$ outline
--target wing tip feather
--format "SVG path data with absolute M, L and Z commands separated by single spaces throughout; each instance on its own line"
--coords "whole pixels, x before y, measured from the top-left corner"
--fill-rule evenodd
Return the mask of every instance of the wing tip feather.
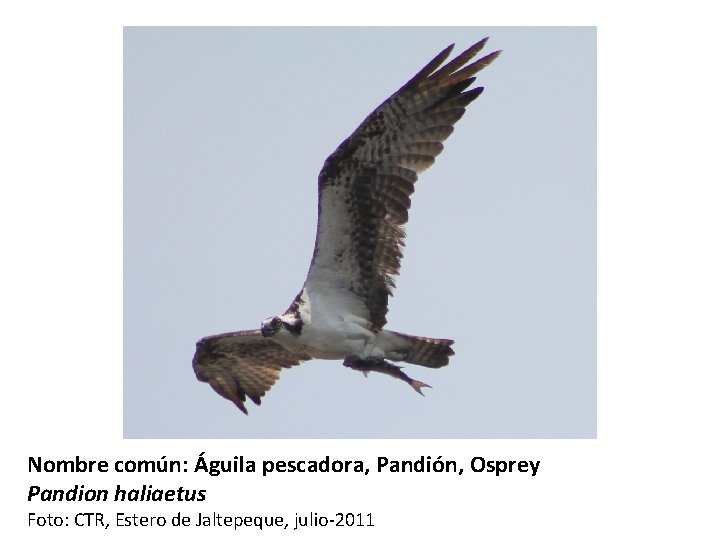
M 455 43 L 449 45 L 439 53 L 429 62 L 413 77 L 401 88 L 401 90 L 412 86 L 425 79 L 438 69 L 448 58 L 455 46 Z

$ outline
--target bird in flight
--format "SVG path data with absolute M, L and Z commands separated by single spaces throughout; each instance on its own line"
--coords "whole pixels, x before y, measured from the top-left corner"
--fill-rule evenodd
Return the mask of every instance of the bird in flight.
M 344 359 L 343 365 L 366 374 L 372 372 L 383 373 L 405 382 L 420 394 L 427 384 L 411 378 L 394 362 L 402 362 L 432 368 L 444 367 L 453 353 L 452 340 L 414 336 L 385 329 L 388 301 L 394 287 L 394 276 L 399 274 L 411 196 L 419 173 L 431 166 L 468 105 L 482 93 L 483 87 L 470 88 L 477 73 L 492 62 L 501 52 L 497 51 L 471 62 L 486 43 L 487 37 L 446 63 L 454 45 L 443 50 L 404 85 L 371 113 L 360 125 L 325 161 L 318 179 L 318 221 L 313 257 L 304 285 L 284 314 L 264 319 L 259 329 L 233 332 L 205 337 L 198 341 L 192 363 L 196 376 L 247 414 L 246 397 L 259 406 L 262 398 L 277 380 L 282 369 L 290 368 L 310 359 Z

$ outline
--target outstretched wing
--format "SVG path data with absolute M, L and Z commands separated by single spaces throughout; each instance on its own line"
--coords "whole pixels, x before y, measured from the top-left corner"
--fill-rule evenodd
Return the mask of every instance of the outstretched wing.
M 269 390 L 279 377 L 281 369 L 298 365 L 301 361 L 308 360 L 309 356 L 290 352 L 271 340 L 263 337 L 259 330 L 235 332 L 206 337 L 197 342 L 193 365 L 197 377 L 200 381 L 207 382 L 217 393 L 233 402 L 243 413 L 248 414 L 244 403 L 247 395 L 255 404 L 260 405 L 262 396 Z
M 319 218 L 314 254 L 306 285 L 311 288 L 315 285 L 336 291 L 349 291 L 361 300 L 367 310 L 366 315 L 376 331 L 386 324 L 387 303 L 394 284 L 393 276 L 399 273 L 405 234 L 403 225 L 407 222 L 411 196 L 418 174 L 428 168 L 443 148 L 442 142 L 452 133 L 454 124 L 462 117 L 468 104 L 482 92 L 482 86 L 466 90 L 476 79 L 472 76 L 492 62 L 501 52 L 496 51 L 472 63 L 467 63 L 484 47 L 487 37 L 442 66 L 454 46 L 447 47 L 399 90 L 378 107 L 326 161 L 319 177 Z

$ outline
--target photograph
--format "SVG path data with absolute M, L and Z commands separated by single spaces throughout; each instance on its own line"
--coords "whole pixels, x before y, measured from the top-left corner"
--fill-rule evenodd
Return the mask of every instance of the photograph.
M 595 27 L 127 27 L 123 31 L 123 432 L 126 439 L 170 438 L 437 439 L 543 438 L 592 439 L 597 435 L 596 310 L 597 43 Z

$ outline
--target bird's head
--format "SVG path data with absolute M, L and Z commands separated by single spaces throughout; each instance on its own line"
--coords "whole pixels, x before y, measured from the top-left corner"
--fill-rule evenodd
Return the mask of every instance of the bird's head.
M 296 337 L 300 335 L 303 324 L 301 319 L 298 314 L 287 312 L 285 314 L 265 319 L 261 324 L 261 332 L 264 337 L 281 337 L 292 336 Z
M 282 321 L 280 317 L 276 316 L 265 319 L 262 321 L 260 329 L 262 336 L 267 338 L 271 337 L 277 333 L 282 327 Z

